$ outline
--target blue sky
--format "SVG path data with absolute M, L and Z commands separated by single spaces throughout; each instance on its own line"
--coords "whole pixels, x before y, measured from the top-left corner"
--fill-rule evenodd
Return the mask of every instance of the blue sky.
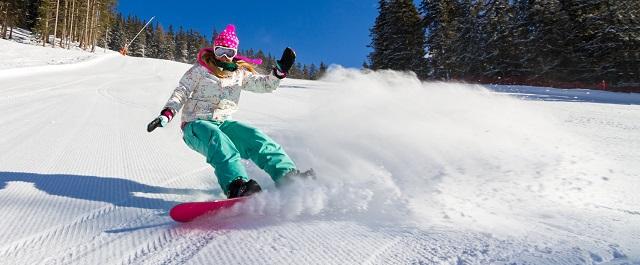
M 177 28 L 181 26 L 199 31 L 209 37 L 214 27 L 220 32 L 229 23 L 235 24 L 239 35 L 241 49 L 261 49 L 279 57 L 283 49 L 288 46 L 292 47 L 296 50 L 299 62 L 307 64 L 324 62 L 328 64 L 334 63 L 349 67 L 360 67 L 371 49 L 366 47 L 370 42 L 369 31 L 377 14 L 377 0 L 317 0 L 313 1 L 295 0 L 268 1 L 244 0 L 239 1 L 231 0 L 224 1 L 186 0 L 178 1 L 160 0 L 152 1 L 130 0 L 120 0 L 117 9 L 125 16 L 131 14 L 146 20 L 153 16 L 166 28 L 170 24 Z

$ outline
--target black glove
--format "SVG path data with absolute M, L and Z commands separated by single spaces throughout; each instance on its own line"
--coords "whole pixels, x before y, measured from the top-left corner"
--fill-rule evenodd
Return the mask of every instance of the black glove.
M 174 114 L 174 112 L 168 108 L 163 110 L 159 116 L 153 120 L 148 124 L 147 129 L 148 132 L 152 132 L 154 130 L 158 127 L 163 127 L 167 125 L 172 118 Z
M 295 51 L 288 47 L 283 51 L 283 53 L 281 59 L 276 61 L 276 67 L 273 68 L 273 71 L 274 75 L 280 79 L 282 79 L 286 77 L 289 71 L 295 62 L 296 56 Z
M 160 116 L 156 118 L 148 124 L 147 129 L 148 132 L 152 132 L 154 130 L 158 127 L 162 127 L 164 126 L 163 123 L 169 123 L 162 120 L 167 119 L 165 116 L 161 115 Z

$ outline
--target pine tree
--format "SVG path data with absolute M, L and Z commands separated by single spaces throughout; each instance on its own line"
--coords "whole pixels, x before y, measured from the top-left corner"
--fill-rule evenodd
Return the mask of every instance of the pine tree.
M 170 60 L 175 60 L 174 52 L 176 47 L 175 38 L 173 30 L 173 28 L 170 24 L 167 34 L 164 37 L 164 42 L 162 48 L 162 54 L 161 58 L 163 59 Z
M 264 73 L 270 73 L 272 68 L 275 66 L 275 59 L 270 55 L 272 54 L 265 55 L 265 54 L 260 48 L 255 54 L 255 58 L 257 58 L 261 59 L 263 63 L 259 66 L 258 65 L 259 72 Z
M 485 55 L 482 59 L 488 66 L 484 71 L 483 75 L 487 77 L 498 78 L 509 76 L 512 66 L 508 60 L 514 55 L 511 53 L 512 35 L 510 31 L 510 27 L 513 16 L 513 12 L 508 0 L 492 0 L 487 4 L 488 8 L 486 12 L 484 23 L 484 32 L 488 33 L 485 46 Z
M 156 25 L 156 30 L 154 34 L 154 39 L 155 37 L 153 44 L 156 51 L 156 53 L 154 57 L 153 58 L 161 59 L 165 59 L 166 53 L 165 49 L 166 45 L 166 39 L 165 34 L 163 27 L 159 24 Z
M 195 36 L 197 36 L 197 42 L 196 51 L 196 55 L 194 56 L 194 60 L 197 56 L 197 53 L 202 49 L 208 47 L 212 46 L 211 45 L 208 39 L 203 35 L 199 33 Z
M 530 35 L 526 44 L 531 51 L 534 51 L 535 55 L 526 62 L 527 68 L 531 69 L 532 79 L 539 79 L 561 81 L 567 79 L 567 67 L 571 67 L 575 63 L 571 63 L 573 53 L 568 42 L 572 42 L 570 35 L 572 24 L 564 10 L 559 0 L 547 0 L 538 2 L 532 1 L 529 5 L 529 11 L 527 27 L 531 29 Z
M 23 0 L 4 0 L 0 2 L 0 38 L 11 39 L 14 28 L 22 26 L 26 23 L 26 21 L 24 14 L 29 12 L 30 7 L 28 2 L 23 2 Z
M 196 62 L 196 58 L 199 51 L 199 41 L 198 34 L 192 30 L 189 30 L 188 34 L 187 35 L 187 49 L 188 53 L 187 57 L 188 63 L 192 64 Z
M 328 68 L 326 64 L 323 63 L 325 62 L 321 62 L 319 67 L 318 72 L 317 78 L 321 78 L 326 74 L 327 70 L 327 68 Z
M 159 53 L 159 45 L 158 41 L 156 28 L 155 23 L 151 23 L 145 30 L 144 34 L 146 35 L 145 40 L 146 40 L 145 49 L 145 57 L 152 58 L 157 58 Z
M 523 81 L 530 79 L 535 75 L 534 64 L 538 53 L 533 47 L 536 43 L 532 42 L 533 33 L 535 28 L 534 18 L 530 16 L 530 4 L 531 0 L 515 0 L 513 4 L 514 15 L 513 22 L 511 26 L 511 31 L 513 36 L 512 43 L 514 56 L 517 63 L 517 69 L 512 69 L 512 73 L 517 76 Z
M 309 79 L 312 80 L 317 80 L 318 78 L 318 69 L 316 65 L 312 63 L 309 67 Z
M 427 71 L 425 57 L 425 46 L 424 33 L 420 16 L 415 6 L 411 0 L 390 0 L 388 1 L 380 0 L 378 4 L 380 13 L 376 19 L 375 25 L 371 30 L 372 41 L 371 46 L 373 50 L 369 57 L 372 69 L 389 69 L 405 71 L 414 71 L 420 76 L 425 77 Z
M 106 41 L 105 36 L 108 31 L 112 31 L 115 27 L 111 26 L 114 20 L 113 7 L 115 4 L 115 0 L 26 0 L 19 1 L 21 5 L 20 11 L 21 23 L 24 27 L 30 28 L 39 38 L 43 45 L 50 43 L 54 47 L 58 45 L 65 48 L 69 49 L 73 43 L 77 42 L 79 47 L 93 52 L 99 40 Z
M 368 61 L 364 61 L 361 68 L 364 70 L 365 69 L 370 69 L 370 65 L 366 62 Z
M 636 15 L 640 12 L 640 4 L 636 1 L 606 1 L 584 0 L 577 1 L 567 8 L 576 27 L 573 35 L 574 53 L 580 60 L 575 63 L 575 75 L 577 79 L 593 82 L 604 80 L 615 83 L 620 82 L 634 82 L 631 80 L 638 80 L 638 71 L 633 71 L 634 65 L 637 69 L 638 61 L 630 58 L 638 58 L 637 52 L 638 36 L 640 32 Z
M 139 34 L 135 40 L 133 39 L 136 35 L 142 28 L 146 22 L 139 20 L 136 16 L 135 18 L 129 17 L 126 22 L 127 28 L 127 38 L 131 44 L 128 48 L 128 55 L 139 57 L 146 57 L 146 34 Z M 133 42 L 130 41 L 133 40 Z
M 24 19 L 20 25 L 24 27 L 33 31 L 37 23 L 38 17 L 38 8 L 39 0 L 25 0 L 23 1 L 24 5 Z M 17 1 L 20 2 L 19 0 Z
M 451 25 L 453 31 L 451 36 L 452 38 L 449 44 L 450 48 L 449 65 L 448 71 L 451 79 L 459 79 L 463 80 L 468 78 L 472 78 L 479 75 L 479 71 L 482 67 L 482 61 L 478 59 L 483 57 L 484 48 L 482 44 L 481 24 L 479 23 L 480 9 L 481 5 L 476 5 L 470 0 L 454 2 L 453 9 L 454 18 Z
M 301 79 L 305 77 L 303 77 L 302 68 L 302 64 L 298 62 L 299 63 L 295 63 L 291 68 L 288 73 L 288 77 L 297 79 Z
M 416 7 L 411 0 L 397 0 L 391 2 L 391 8 L 394 12 L 394 31 L 393 36 L 395 40 L 393 43 L 397 45 L 397 52 L 393 48 L 394 51 L 392 55 L 396 56 L 399 63 L 407 67 L 397 67 L 392 69 L 409 70 L 416 72 L 421 77 L 426 77 L 427 71 L 425 57 L 425 41 L 421 18 Z
M 40 35 L 40 39 L 42 43 L 42 46 L 46 46 L 46 44 L 50 42 L 50 24 L 52 21 L 52 12 L 53 14 L 52 8 L 54 4 L 52 0 L 42 0 L 39 7 L 38 12 L 39 21 L 36 26 L 37 28 L 36 32 Z
M 379 14 L 376 18 L 374 26 L 370 31 L 370 35 L 372 40 L 370 46 L 373 50 L 368 56 L 370 63 L 372 69 L 387 69 L 391 68 L 391 61 L 389 60 L 390 43 L 390 33 L 387 31 L 390 27 L 389 15 L 388 0 L 378 0 L 378 10 Z
M 617 80 L 610 79 L 609 82 L 617 83 L 623 86 L 635 86 L 640 87 L 640 1 L 610 1 L 609 9 L 615 18 L 621 44 L 615 51 L 615 68 L 617 71 Z
M 253 48 L 249 48 L 251 49 L 247 50 L 245 55 L 251 57 L 255 57 L 255 50 L 254 52 Z
M 427 61 L 431 69 L 429 76 L 433 78 L 440 78 L 447 77 L 445 62 L 446 61 L 444 48 L 445 38 L 444 30 L 447 26 L 442 23 L 448 23 L 451 19 L 448 17 L 446 12 L 449 2 L 437 0 L 422 0 L 419 7 L 423 17 L 422 20 L 422 26 L 425 30 L 427 36 L 425 41 L 428 50 Z
M 182 27 L 180 27 L 178 32 L 176 36 L 176 43 L 175 48 L 174 57 L 176 61 L 186 63 L 188 54 L 186 38 L 185 33 Z
M 432 70 L 430 74 L 431 78 L 446 79 L 463 79 L 472 72 L 477 72 L 481 65 L 478 59 L 483 56 L 482 51 L 479 18 L 480 11 L 477 7 L 483 6 L 482 1 L 475 5 L 469 0 L 456 1 L 450 0 L 426 0 L 421 2 L 420 9 L 424 16 L 423 21 L 427 34 L 427 45 L 429 52 L 428 60 Z
M 302 75 L 303 79 L 311 79 L 309 68 L 306 64 L 304 66 L 303 64 L 302 71 Z
M 108 45 L 111 49 L 115 50 L 119 50 L 120 49 L 126 45 L 126 35 L 124 29 L 124 21 L 121 15 L 118 15 L 118 16 L 114 21 L 111 26 L 110 31 Z

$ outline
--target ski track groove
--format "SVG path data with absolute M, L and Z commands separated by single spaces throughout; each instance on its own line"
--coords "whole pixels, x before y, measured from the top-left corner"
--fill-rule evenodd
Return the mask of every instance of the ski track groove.
M 86 257 L 90 254 L 101 249 L 100 247 L 113 242 L 118 242 L 116 240 L 133 235 L 126 233 L 121 233 L 115 236 L 102 232 L 92 237 L 90 240 L 88 240 L 80 243 L 75 246 L 62 250 L 64 253 L 48 259 L 46 264 L 68 264 L 72 263 L 77 264 L 85 264 L 83 263 L 74 263 L 80 259 Z M 134 219 L 130 221 L 125 221 L 114 225 L 110 224 L 104 229 L 118 227 L 132 227 L 148 225 L 150 220 L 157 219 L 158 215 L 161 211 L 156 210 L 145 212 L 147 213 L 136 214 Z M 178 180 L 186 179 L 196 172 L 200 171 L 202 169 L 198 169 L 168 180 L 161 185 L 170 184 Z M 111 211 L 120 207 L 112 207 Z
M 45 243 L 49 239 L 59 234 L 68 234 L 62 231 L 75 230 L 71 227 L 79 227 L 88 222 L 111 213 L 116 210 L 126 208 L 110 204 L 80 216 L 70 223 L 51 228 L 44 231 L 37 235 L 32 235 L 26 238 L 15 241 L 8 246 L 3 246 L 0 250 L 0 256 L 17 256 L 23 252 L 30 252 L 27 255 L 33 254 L 33 251 L 37 252 L 37 247 Z M 158 212 L 149 212 L 141 217 L 136 214 L 133 221 L 125 221 L 115 225 L 115 227 L 123 227 L 140 224 L 145 224 L 149 222 L 142 222 L 157 216 Z M 79 242 L 78 245 L 66 249 L 64 254 L 57 255 L 58 257 L 71 256 L 83 256 L 82 252 L 77 252 L 76 249 L 86 249 L 85 252 L 94 251 L 100 248 L 95 247 L 93 248 L 85 248 L 87 242 Z M 162 184 L 168 184 L 174 181 L 188 177 L 195 172 L 202 170 L 198 169 L 188 173 L 169 180 Z M 101 233 L 97 236 L 94 236 L 90 241 L 101 241 L 105 233 Z M 95 246 L 100 246 L 100 244 L 91 244 Z M 126 199 L 121 202 L 125 202 L 130 199 Z M 123 232 L 122 236 L 128 235 Z M 51 260 L 56 260 L 56 258 L 51 258 Z M 33 249 L 26 249 L 29 247 Z
M 112 84 L 118 82 L 145 79 L 145 78 L 135 77 L 133 77 L 126 79 L 122 79 L 108 83 L 107 83 L 103 86 L 101 88 L 97 89 L 98 94 L 116 103 L 141 109 L 147 110 L 149 107 L 129 100 L 123 99 L 112 94 L 110 91 L 113 87 L 109 86 Z M 147 78 L 151 78 L 149 77 L 145 77 Z
M 71 227 L 80 225 L 104 215 L 114 210 L 115 206 L 105 206 L 103 207 L 77 217 L 70 223 L 64 224 L 47 229 L 35 235 L 31 235 L 25 238 L 17 240 L 7 246 L 0 247 L 0 256 L 16 256 L 22 252 L 28 251 L 29 252 L 34 249 L 24 249 L 27 248 L 36 248 L 40 244 L 46 242 L 46 239 L 63 231 L 67 231 Z
M 129 235 L 125 233 L 121 233 L 116 236 L 106 236 L 104 232 L 100 232 L 89 239 L 71 247 L 61 250 L 62 253 L 54 257 L 49 257 L 41 263 L 46 264 L 83 264 L 75 262 L 86 257 L 90 254 L 101 249 L 99 247 L 115 242 L 120 239 Z M 135 226 L 141 226 L 149 223 L 150 220 L 156 217 L 159 211 L 149 211 L 149 212 L 138 214 L 134 219 L 126 220 L 121 223 L 112 225 L 116 227 Z M 115 209 L 120 207 L 113 207 Z
M 37 234 L 30 235 L 21 239 L 16 240 L 4 246 L 0 247 L 0 256 L 10 257 L 11 256 L 15 257 L 25 252 L 37 251 L 37 247 L 44 244 L 53 238 L 59 237 L 61 235 L 73 235 L 73 232 L 69 233 L 70 230 L 87 229 L 83 225 L 115 211 L 121 207 L 110 204 L 83 214 L 76 218 L 70 223 L 64 224 L 49 228 Z M 30 106 L 42 106 L 30 109 L 35 113 L 49 106 L 60 103 L 57 101 L 52 102 L 51 95 L 68 96 L 68 94 L 61 94 L 54 89 L 70 86 L 81 83 L 92 78 L 91 76 L 80 80 L 76 80 L 48 87 L 47 88 L 11 96 L 11 99 L 15 99 L 38 93 L 47 99 L 48 105 L 44 106 L 40 104 Z M 115 103 L 134 105 L 141 108 L 141 105 L 133 104 L 116 98 L 109 93 L 110 86 L 118 82 L 140 79 L 140 77 L 132 77 L 124 80 L 120 78 L 111 82 L 103 83 L 97 88 L 93 90 L 99 95 Z M 116 225 L 121 226 L 142 224 L 147 223 L 148 219 L 156 216 L 157 212 L 150 212 L 143 216 L 139 216 L 131 221 L 126 221 Z M 75 124 L 84 124 L 90 118 L 92 113 L 96 111 L 97 98 L 94 95 L 90 103 L 84 102 L 83 106 L 87 105 L 92 107 L 90 112 L 85 112 L 81 120 Z M 79 249 L 94 250 L 81 242 L 81 246 L 67 248 L 67 252 L 58 256 L 63 258 L 60 260 L 67 260 L 64 257 L 75 256 L 80 253 Z M 67 152 L 63 152 L 62 156 L 54 156 L 49 161 L 44 163 L 46 169 L 57 164 L 53 162 L 67 159 L 72 156 L 73 150 L 69 148 Z M 79 126 L 75 126 L 73 135 L 68 135 L 60 142 L 61 146 L 65 146 L 83 131 Z M 30 128 L 24 130 L 37 132 L 30 137 L 37 137 L 37 134 L 44 134 L 53 124 L 45 122 L 44 127 L 39 127 L 37 131 Z M 130 170 L 134 172 L 142 172 L 143 166 L 139 163 L 131 168 L 124 162 L 125 171 Z M 96 137 L 90 140 L 94 143 L 102 143 L 105 141 L 100 141 L 100 135 L 89 135 Z M 81 88 L 69 90 L 67 92 L 77 92 L 87 89 L 83 85 Z M 184 177 L 186 175 L 180 175 L 166 181 L 165 183 Z M 92 241 L 100 241 L 102 233 L 90 240 Z M 18 148 L 26 142 L 22 141 L 18 145 L 14 145 L 13 148 Z M 124 148 L 121 147 L 119 156 L 123 157 Z M 81 165 L 87 165 L 92 164 L 81 161 L 77 161 Z M 48 113 L 52 118 L 62 113 L 54 114 Z M 57 258 L 51 258 L 48 262 L 57 260 Z M 95 246 L 99 246 L 100 242 L 96 244 L 94 243 Z M 66 108 L 67 112 L 73 111 Z M 120 130 L 120 134 L 125 133 Z M 38 162 L 42 164 L 43 160 Z M 202 170 L 198 169 L 193 172 Z
M 29 96 L 41 96 L 45 92 L 52 92 L 51 90 L 57 89 L 58 88 L 67 87 L 67 86 L 79 84 L 91 79 L 95 77 L 88 76 L 90 77 L 85 77 L 79 80 L 75 80 L 64 83 L 51 86 L 44 88 L 15 95 L 7 95 L 1 98 L 0 97 L 0 101 L 7 100 L 13 100 Z M 57 93 L 64 92 L 72 92 L 74 91 L 64 90 L 59 90 L 61 91 L 57 91 Z
M 210 244 L 213 239 L 223 236 L 232 231 L 232 227 L 219 230 L 208 230 L 206 227 L 202 229 L 195 229 L 199 225 L 204 225 L 207 219 L 193 221 L 196 223 L 183 224 L 163 232 L 159 237 L 164 240 L 152 240 L 153 244 L 147 243 L 137 251 L 135 256 L 129 258 L 122 264 L 161 264 L 165 265 L 178 264 L 184 264 L 196 256 L 199 252 Z M 222 254 L 216 262 L 216 264 L 231 264 L 233 260 L 237 260 L 241 257 L 235 257 L 233 249 L 238 249 L 246 246 L 228 245 L 221 245 L 224 249 L 220 249 L 217 253 Z M 222 227 L 228 225 L 229 220 L 217 220 Z M 287 260 L 277 260 L 273 263 L 282 264 L 292 264 Z M 265 264 L 257 260 L 250 260 L 247 264 Z M 250 238 L 245 240 L 250 243 L 255 235 L 249 235 Z
M 361 264 L 371 265 L 372 264 L 376 264 L 375 261 L 381 257 L 384 253 L 388 251 L 393 247 L 397 245 L 402 241 L 401 237 L 398 238 L 390 242 L 385 244 L 384 246 L 380 248 L 375 252 L 370 255 L 370 257 L 363 261 L 362 262 Z
M 13 124 L 20 121 L 29 121 L 35 118 L 41 118 L 42 115 L 45 114 L 52 116 L 55 116 L 51 114 L 48 114 L 45 110 L 56 105 L 57 104 L 61 103 L 62 99 L 57 101 L 53 101 L 41 102 L 37 105 L 26 109 L 24 105 L 16 106 L 15 110 L 13 109 L 2 109 L 3 114 L 2 119 L 7 124 Z
M 248 260 L 244 257 L 235 255 L 235 249 L 242 249 L 251 248 L 252 242 L 261 242 L 263 235 L 259 233 L 248 233 L 236 234 L 240 231 L 260 229 L 260 225 L 254 224 L 236 226 L 232 223 L 237 219 L 230 219 L 213 221 L 217 226 L 207 228 L 206 223 L 209 219 L 199 220 L 192 224 L 187 224 L 166 231 L 137 250 L 135 256 L 129 258 L 122 264 L 184 264 L 191 260 L 205 248 L 211 247 L 216 248 L 214 252 L 223 255 L 214 257 L 217 264 L 232 264 L 236 263 L 259 264 L 361 264 L 362 260 L 352 255 L 351 251 L 348 247 L 336 246 L 332 248 L 321 248 L 322 256 L 342 257 L 341 261 L 332 263 L 326 260 L 319 260 L 315 257 L 296 250 L 298 247 L 304 249 L 310 246 L 322 246 L 326 240 L 343 237 L 342 231 L 334 231 L 329 228 L 322 233 L 317 233 L 300 238 L 296 236 L 305 227 L 291 222 L 285 227 L 274 227 L 275 231 L 271 231 L 275 236 L 267 239 L 269 243 L 278 245 L 272 240 L 285 240 L 287 245 L 294 248 L 273 249 L 274 246 L 263 248 L 252 248 L 256 253 L 255 257 L 268 256 L 269 252 L 276 251 L 280 253 L 290 252 L 296 256 L 295 260 L 286 255 L 279 255 L 268 260 L 252 258 Z M 374 249 L 373 254 L 368 254 L 371 265 L 376 257 L 401 241 L 401 237 L 395 236 L 389 243 L 372 241 L 370 247 Z M 214 239 L 224 236 L 232 230 L 239 241 L 232 241 L 227 244 L 218 240 L 212 245 Z M 354 234 L 349 241 L 356 241 L 360 234 Z M 237 246 L 236 242 L 244 242 Z M 197 230 L 198 226 L 205 226 Z M 182 233 L 185 229 L 188 233 Z
M 25 116 L 41 119 L 48 117 L 55 118 L 54 114 L 43 111 L 60 102 L 46 102 L 31 108 L 25 109 L 21 109 L 19 111 L 2 110 L 1 112 L 7 114 L 2 116 L 2 123 L 7 124 L 26 123 Z M 25 135 L 29 136 L 29 133 L 34 131 L 32 127 L 18 126 L 15 129 L 8 133 L 4 134 L 0 142 L 2 144 L 13 143 L 9 148 L 5 148 L 0 156 L 0 159 L 5 156 L 13 154 L 12 150 L 25 142 L 17 139 L 25 139 Z M 46 127 L 52 126 L 51 122 L 47 122 L 43 123 L 37 123 Z M 16 116 L 12 114 L 16 112 Z
M 155 237 L 149 242 L 138 248 L 134 255 L 128 258 L 123 264 L 161 264 L 165 265 L 172 264 L 184 264 L 194 256 L 214 238 L 217 236 L 217 232 L 205 231 L 192 231 L 186 234 L 176 235 L 182 230 L 179 228 L 174 228 L 164 231 L 159 235 Z M 171 244 L 171 248 L 166 246 Z
M 41 99 L 38 104 L 32 104 L 26 106 L 35 106 L 27 109 L 20 109 L 20 116 L 16 115 L 15 121 L 20 117 L 25 117 L 25 116 L 37 118 L 41 120 L 43 119 L 42 113 L 45 113 L 46 117 L 43 122 L 33 122 L 32 128 L 37 126 L 37 130 L 27 127 L 22 131 L 33 131 L 38 133 L 36 134 L 46 134 L 49 127 L 56 125 L 50 121 L 54 120 L 67 114 L 73 113 L 74 109 L 64 108 L 65 113 L 59 113 L 45 112 L 41 111 L 57 104 L 61 104 L 63 99 L 71 95 L 62 92 L 76 92 L 86 90 L 85 85 L 75 89 L 56 91 L 54 89 L 64 87 L 75 84 L 80 84 L 93 78 L 99 78 L 97 77 L 87 77 L 80 80 L 76 80 L 57 85 L 52 86 L 33 92 L 27 92 L 11 99 L 19 98 L 28 95 L 35 94 L 39 97 L 43 97 L 46 99 L 43 104 Z M 19 143 L 10 148 L 13 149 L 18 148 L 22 145 L 30 143 L 29 141 L 13 141 Z M 25 137 L 25 135 L 29 136 L 29 134 L 18 134 L 23 139 L 34 139 L 34 136 L 29 137 Z M 24 102 L 15 107 L 18 108 L 25 108 L 23 106 L 31 102 Z M 104 83 L 97 89 L 99 89 L 116 81 Z M 95 106 L 97 99 L 93 98 L 93 104 L 88 104 L 91 106 Z M 76 125 L 74 131 L 81 130 L 80 125 Z M 6 149 L 2 156 L 4 156 L 12 154 L 12 152 L 6 152 Z M 85 115 L 82 121 L 86 121 L 89 116 Z M 39 115 L 27 115 L 30 113 L 35 114 Z M 8 117 L 2 117 L 3 121 Z M 49 93 L 38 93 L 47 91 Z M 81 124 L 83 123 L 76 122 L 76 124 Z M 91 111 L 95 111 L 94 107 Z M 8 115 L 9 119 L 12 116 Z

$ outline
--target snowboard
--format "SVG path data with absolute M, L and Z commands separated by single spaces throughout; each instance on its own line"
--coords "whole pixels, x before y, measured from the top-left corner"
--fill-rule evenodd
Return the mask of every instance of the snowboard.
M 220 212 L 221 210 L 229 208 L 239 203 L 246 201 L 250 197 L 236 197 L 238 198 L 216 200 L 212 201 L 198 202 L 188 202 L 179 204 L 173 207 L 170 211 L 170 215 L 172 219 L 178 222 L 189 222 L 203 215 L 208 214 L 214 214 Z

